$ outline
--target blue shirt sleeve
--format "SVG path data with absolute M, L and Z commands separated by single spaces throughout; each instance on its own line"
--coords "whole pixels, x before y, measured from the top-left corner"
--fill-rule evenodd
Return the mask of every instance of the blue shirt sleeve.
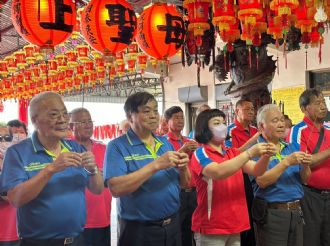
M 104 179 L 107 183 L 107 180 L 113 177 L 122 176 L 127 174 L 128 172 L 127 167 L 124 156 L 120 150 L 119 146 L 115 140 L 114 140 L 110 142 L 109 142 L 106 149 L 103 166 L 103 173 Z
M 227 148 L 231 148 L 232 146 L 232 141 L 230 140 L 225 140 L 225 145 Z
M 28 180 L 28 176 L 26 172 L 25 171 L 24 166 L 19 153 L 15 147 L 16 146 L 12 146 L 7 149 L 4 159 L 3 164 L 3 168 L 0 180 L 0 192 L 6 192 L 19 184 Z
M 195 153 L 195 156 L 198 161 L 203 168 L 207 166 L 208 165 L 213 162 L 207 154 L 204 149 L 205 148 L 198 148 Z

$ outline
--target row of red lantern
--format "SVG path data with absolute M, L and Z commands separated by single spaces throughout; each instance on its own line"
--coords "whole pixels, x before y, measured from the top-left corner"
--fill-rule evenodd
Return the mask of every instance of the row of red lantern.
M 131 5 L 124 0 L 91 0 L 87 6 L 79 13 L 77 18 L 75 5 L 75 1 L 71 0 L 58 1 L 54 0 L 12 0 L 12 19 L 14 26 L 19 34 L 29 42 L 38 46 L 45 50 L 53 50 L 55 46 L 65 41 L 74 30 L 74 38 L 78 37 L 79 25 L 81 28 L 81 33 L 90 46 L 101 53 L 106 57 L 114 57 L 116 53 L 121 51 L 129 46 L 138 32 L 137 41 L 142 50 L 147 54 L 157 59 L 166 59 L 175 54 L 184 42 L 184 25 L 181 15 L 176 11 L 175 6 L 157 3 L 144 11 L 138 20 Z
M 123 56 L 119 55 L 115 63 L 104 63 L 102 59 L 95 59 L 95 62 L 90 60 L 71 68 L 67 67 L 60 69 L 59 68 L 56 60 L 50 60 L 46 63 L 44 62 L 23 70 L 19 70 L 19 73 L 13 74 L 7 78 L 3 77 L 0 81 L 0 94 L 3 99 L 10 99 L 15 98 L 19 99 L 24 98 L 30 98 L 37 93 L 49 90 L 57 91 L 60 93 L 69 92 L 73 90 L 79 90 L 88 87 L 93 87 L 96 85 L 103 85 L 104 82 L 107 76 L 112 84 L 113 78 L 122 76 L 125 74 L 134 72 L 135 70 L 129 67 L 126 69 Z M 147 56 L 143 54 L 138 54 L 137 60 L 140 70 L 144 71 L 147 65 Z M 154 62 L 157 60 L 151 60 Z M 0 70 L 4 73 L 1 69 L 0 65 Z

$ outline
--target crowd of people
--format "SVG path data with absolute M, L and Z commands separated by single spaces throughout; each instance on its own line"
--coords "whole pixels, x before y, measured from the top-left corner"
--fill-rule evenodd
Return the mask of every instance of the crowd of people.
M 29 137 L 24 123 L 14 120 L 0 127 L 0 215 L 2 219 L 0 226 L 0 246 L 107 246 L 111 245 L 110 230 L 111 197 L 117 197 L 118 225 L 118 246 L 330 246 L 330 240 L 330 138 L 330 127 L 325 122 L 328 112 L 323 94 L 315 89 L 307 89 L 300 95 L 299 104 L 304 116 L 302 121 L 293 126 L 291 120 L 280 111 L 279 107 L 273 104 L 264 105 L 256 111 L 252 102 L 245 97 L 236 103 L 234 122 L 227 127 L 225 112 L 202 105 L 198 110 L 194 129 L 188 138 L 182 135 L 185 124 L 184 111 L 178 105 L 168 108 L 160 120 L 157 100 L 148 92 L 138 92 L 128 97 L 124 106 L 127 119 L 120 124 L 121 136 L 109 142 L 107 146 L 92 139 L 93 123 L 90 112 L 84 108 L 78 108 L 68 112 L 61 96 L 52 92 L 46 92 L 36 95 L 30 102 L 30 119 L 36 130 Z

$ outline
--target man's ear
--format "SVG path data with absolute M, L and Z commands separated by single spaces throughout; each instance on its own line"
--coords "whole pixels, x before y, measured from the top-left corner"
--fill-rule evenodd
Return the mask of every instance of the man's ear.
M 237 118 L 238 114 L 239 109 L 237 107 L 234 112 L 235 112 L 235 115 Z
M 128 123 L 132 123 L 132 114 L 130 113 L 131 114 L 127 114 L 127 120 L 130 122 Z
M 31 117 L 31 120 L 32 124 L 35 124 L 36 120 L 36 115 L 35 115 Z
M 264 123 L 262 122 L 260 122 L 258 126 L 258 131 L 261 133 L 264 129 Z

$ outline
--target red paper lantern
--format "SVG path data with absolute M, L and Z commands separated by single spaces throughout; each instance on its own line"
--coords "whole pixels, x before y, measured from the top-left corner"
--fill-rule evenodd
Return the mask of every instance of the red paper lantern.
M 237 21 L 235 14 L 234 5 L 234 0 L 214 0 L 212 1 L 213 7 L 213 16 L 212 23 L 217 26 L 221 34 L 224 31 L 228 31 L 230 30 L 230 26 L 235 24 Z
M 0 102 L 0 112 L 3 112 L 4 108 L 3 102 L 1 100 Z
M 70 0 L 12 0 L 12 22 L 17 32 L 26 40 L 31 43 L 39 46 L 43 49 L 52 49 L 57 45 L 65 41 L 70 35 L 73 30 L 76 23 L 76 9 L 74 1 Z
M 138 19 L 136 40 L 142 50 L 147 54 L 157 59 L 166 59 L 176 54 L 182 45 L 184 41 L 185 32 L 184 27 L 184 23 L 180 13 L 176 9 L 174 5 L 169 5 L 161 3 L 156 3 L 143 11 Z
M 34 64 L 36 60 L 36 58 L 34 54 L 35 52 L 35 46 L 33 45 L 27 45 L 22 48 L 24 49 L 26 56 L 26 62 L 29 64 Z
M 143 74 L 144 74 L 145 70 L 147 66 L 148 57 L 145 54 L 141 53 L 138 56 L 138 68 L 140 73 Z
M 9 72 L 15 72 L 17 69 L 17 65 L 16 60 L 14 56 L 8 56 L 4 59 L 7 63 L 7 68 Z
M 127 2 L 123 0 L 93 0 L 85 7 L 81 17 L 81 30 L 82 34 L 91 47 L 100 52 L 106 56 L 114 56 L 117 52 L 125 49 L 133 40 L 136 29 L 136 16 L 132 6 Z
M 193 35 L 196 36 L 203 36 L 204 32 L 205 31 L 210 29 L 210 26 L 208 22 L 209 14 L 209 9 L 211 0 L 185 0 L 183 4 L 184 8 L 186 8 L 188 12 L 188 21 L 189 19 L 188 31 L 193 31 Z
M 6 77 L 8 75 L 7 62 L 5 61 L 0 60 L 0 75 Z
M 301 33 L 311 33 L 312 31 L 312 27 L 316 26 L 317 24 L 318 23 L 314 20 L 314 16 L 316 12 L 316 10 L 314 6 L 311 2 L 307 1 L 302 1 L 299 6 L 296 10 L 295 13 L 297 17 L 297 20 L 295 26 L 301 30 Z

